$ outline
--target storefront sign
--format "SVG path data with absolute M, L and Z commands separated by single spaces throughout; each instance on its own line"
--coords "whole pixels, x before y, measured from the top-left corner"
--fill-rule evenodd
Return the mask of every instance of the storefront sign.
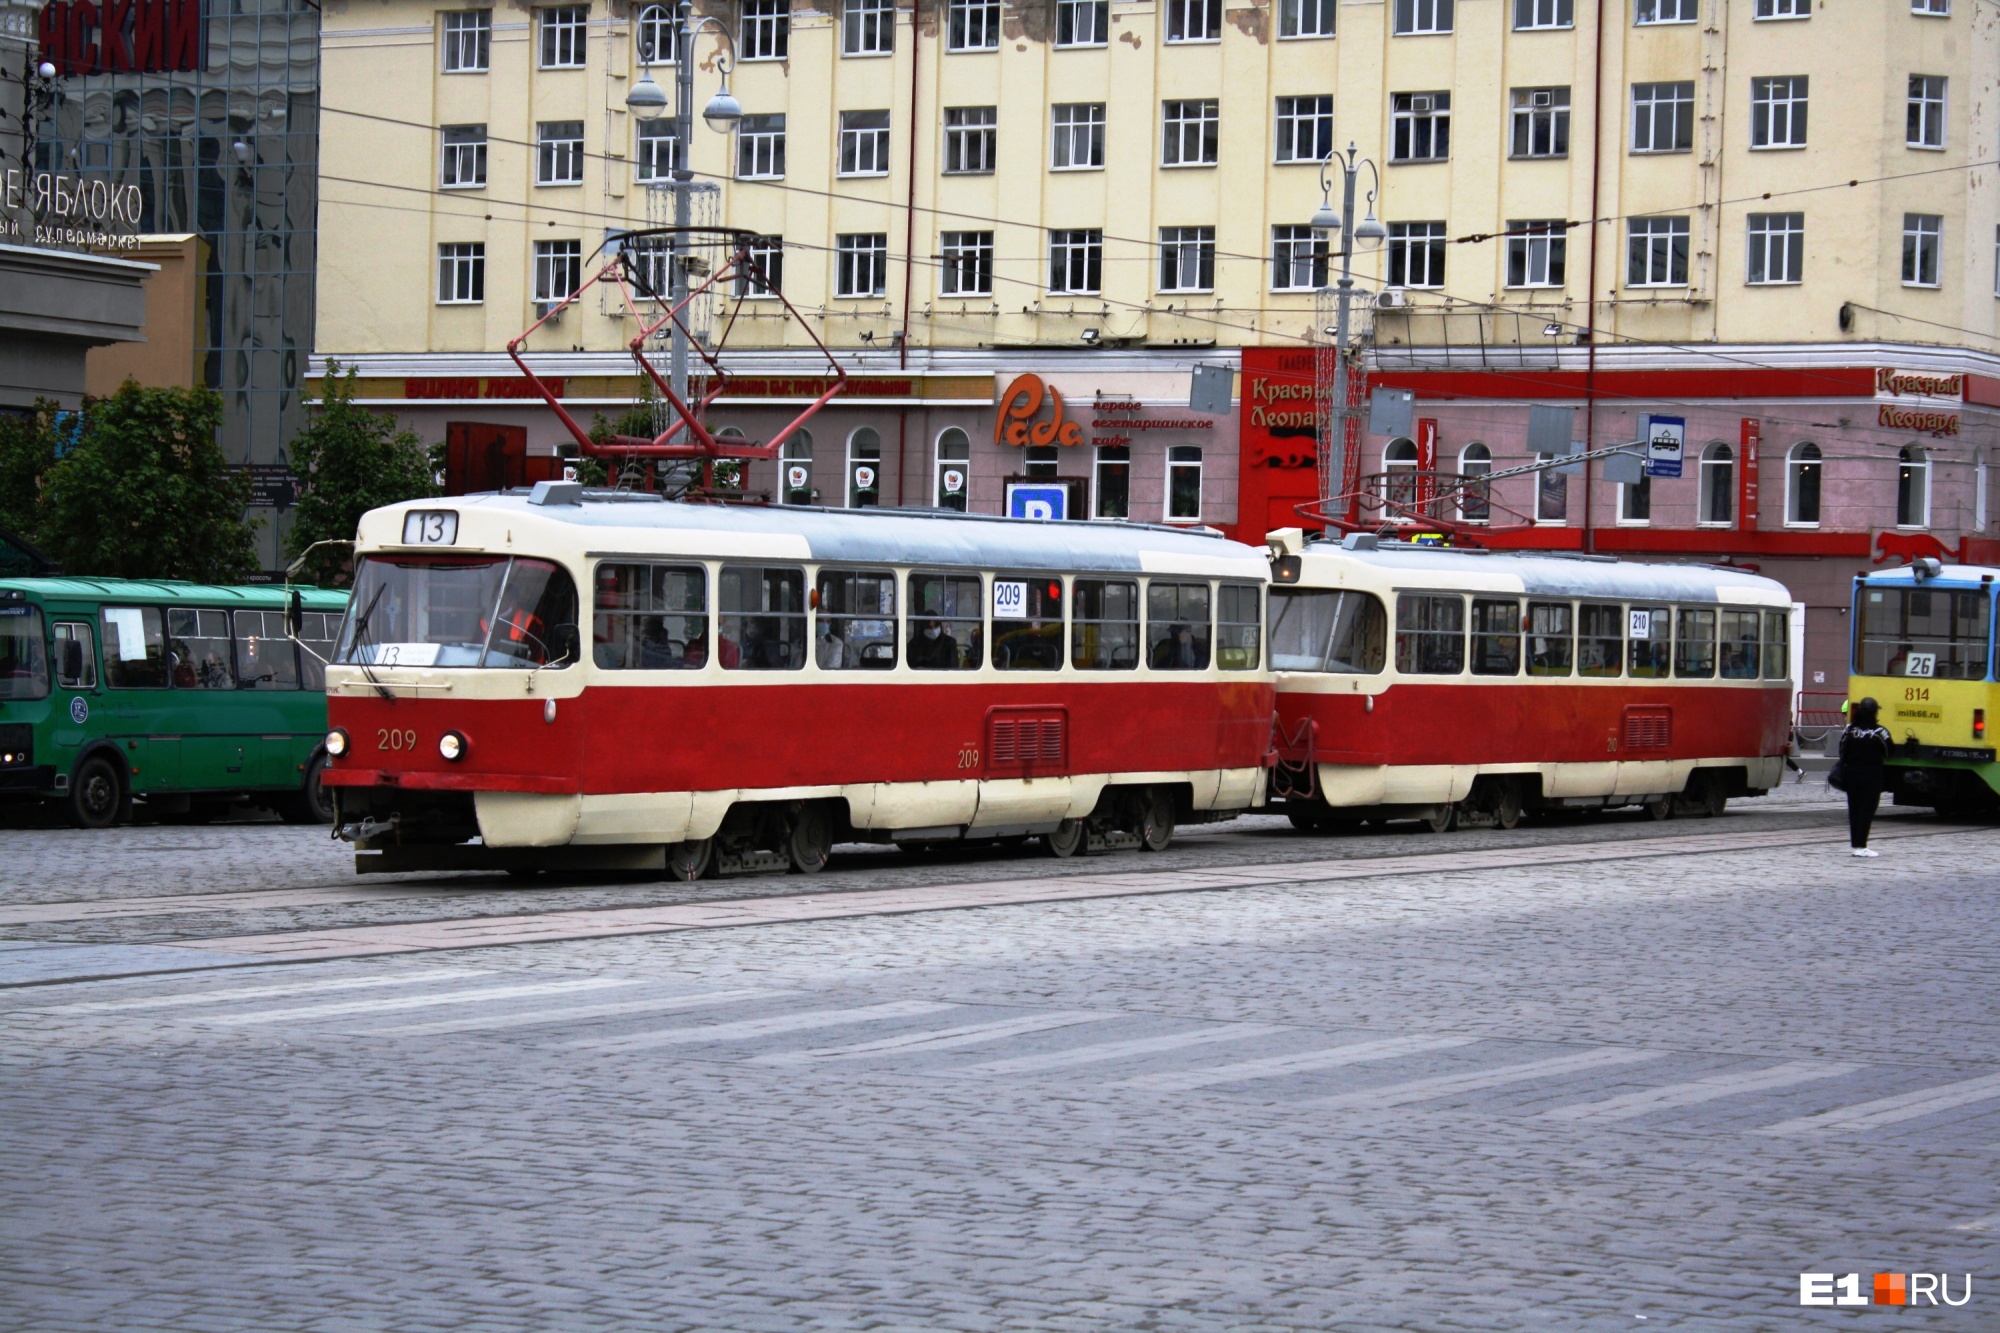
M 203 67 L 203 29 L 201 0 L 57 0 L 43 8 L 39 33 L 41 58 L 55 64 L 60 75 L 87 75 L 114 72 L 200 71 Z
M 100 179 L 8 168 L 0 177 L 0 241 L 27 244 L 115 249 L 136 249 L 143 197 L 137 184 L 116 184 Z
M 403 396 L 408 399 L 532 399 L 540 397 L 528 380 L 518 377 L 481 378 L 477 377 L 407 378 L 403 381 Z M 558 398 L 564 395 L 566 383 L 565 377 L 544 377 L 544 382 Z
M 1961 374 L 1947 374 L 1901 371 L 1879 367 L 1875 373 L 1875 393 L 1879 396 L 1939 398 L 1963 400 L 1965 387 L 1965 376 Z
M 1420 509 L 1433 503 L 1437 498 L 1437 482 L 1439 423 L 1437 419 L 1424 418 L 1416 421 L 1417 470 L 1416 487 L 1416 499 Z
M 1960 429 L 1959 415 L 1953 412 L 1915 410 L 1885 404 L 1878 406 L 1878 424 L 1885 429 L 1926 433 L 1938 438 L 1957 437 Z
M 1096 446 L 1130 446 L 1137 434 L 1154 431 L 1212 431 L 1215 424 L 1212 418 L 1183 415 L 1152 416 L 1148 414 L 1145 404 L 1131 400 L 1098 398 L 1093 405 L 1093 414 L 1090 424 L 1093 430 L 1116 432 L 1111 434 L 1092 434 L 1091 443 Z
M 826 393 L 835 382 L 830 378 L 788 377 L 731 377 L 722 386 L 721 397 L 725 399 L 761 398 L 811 401 Z M 848 377 L 842 388 L 842 398 L 908 398 L 916 395 L 916 381 L 909 378 L 870 378 Z
M 296 501 L 298 478 L 289 466 L 282 464 L 248 464 L 234 465 L 233 470 L 247 472 L 251 483 L 252 492 L 250 502 L 251 507 L 290 508 Z
M 1011 483 L 1006 486 L 1007 513 L 1009 517 L 1044 520 L 1064 520 L 1068 518 L 1069 488 L 1063 485 L 1044 485 Z M 995 615 L 1000 615 L 999 589 L 1004 585 L 995 581 L 996 596 Z
M 1058 445 L 1069 447 L 1080 445 L 1083 439 L 1080 423 L 1066 420 L 1062 395 L 1033 373 L 1023 373 L 1012 381 L 1002 396 L 995 420 L 994 442 L 1017 447 Z M 1046 397 L 1050 404 L 1050 414 L 1047 420 L 1036 420 Z
M 1752 531 L 1757 529 L 1759 517 L 1759 457 L 1761 442 L 1761 424 L 1758 419 L 1744 418 L 1741 422 L 1740 442 L 1738 524 L 1739 530 Z

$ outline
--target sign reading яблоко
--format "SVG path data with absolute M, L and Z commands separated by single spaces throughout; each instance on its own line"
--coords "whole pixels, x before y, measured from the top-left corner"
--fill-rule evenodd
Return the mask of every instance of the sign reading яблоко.
M 0 176 L 0 240 L 39 245 L 129 249 L 136 248 L 143 199 L 138 185 L 48 172 L 31 172 L 9 167 Z

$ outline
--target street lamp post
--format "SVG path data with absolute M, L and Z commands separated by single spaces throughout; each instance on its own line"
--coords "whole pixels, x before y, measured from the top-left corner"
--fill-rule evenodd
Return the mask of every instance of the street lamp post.
M 1310 222 L 1311 227 L 1340 234 L 1340 273 L 1336 285 L 1335 368 L 1331 430 L 1338 433 L 1340 448 L 1321 482 L 1323 514 L 1343 484 L 1347 469 L 1349 403 L 1348 346 L 1353 281 L 1350 270 L 1355 240 L 1373 250 L 1387 235 L 1384 225 L 1376 218 L 1373 207 L 1381 188 L 1379 172 L 1371 159 L 1361 158 L 1353 142 L 1344 152 L 1334 149 L 1319 163 L 1323 200 Z M 1350 227 L 1344 226 L 1343 218 L 1351 219 L 1355 210 L 1359 168 L 1364 165 L 1369 169 L 1373 183 L 1367 195 L 1368 210 L 1364 220 Z M 1337 213 L 1331 204 L 1332 171 L 1337 164 L 1342 176 L 1343 205 Z M 1357 500 L 1349 498 L 1349 519 L 1353 519 Z

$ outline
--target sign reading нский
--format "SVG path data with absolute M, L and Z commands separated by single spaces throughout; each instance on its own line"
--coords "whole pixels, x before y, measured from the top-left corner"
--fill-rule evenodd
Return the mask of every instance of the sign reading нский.
M 136 72 L 198 71 L 203 68 L 203 26 L 200 0 L 53 0 L 42 11 L 39 30 L 40 58 L 55 64 L 60 75 Z

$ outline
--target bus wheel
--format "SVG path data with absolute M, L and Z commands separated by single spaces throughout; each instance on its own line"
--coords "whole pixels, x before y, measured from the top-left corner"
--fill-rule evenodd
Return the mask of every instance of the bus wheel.
M 713 866 L 713 839 L 706 838 L 675 844 L 667 848 L 665 861 L 667 874 L 670 878 L 685 882 L 694 882 L 709 874 Z
M 78 828 L 102 829 L 114 826 L 125 811 L 125 793 L 117 768 L 105 757 L 97 755 L 85 760 L 72 779 L 69 800 L 69 816 Z
M 1056 829 L 1044 835 L 1044 841 L 1047 851 L 1054 857 L 1065 859 L 1078 855 L 1086 848 L 1087 830 L 1083 820 L 1064 819 Z
M 823 805 L 817 802 L 808 802 L 800 809 L 790 822 L 785 839 L 785 847 L 793 872 L 811 874 L 821 872 L 827 863 L 832 843 L 831 824 Z
M 1171 845 L 1176 829 L 1172 794 L 1166 791 L 1156 789 L 1150 793 L 1143 807 L 1138 832 L 1142 847 L 1146 851 L 1158 852 L 1167 850 Z
M 309 764 L 300 790 L 285 801 L 280 813 L 285 823 L 326 825 L 332 823 L 336 815 L 333 793 L 323 785 L 322 779 L 326 765 L 325 755 L 317 755 Z
M 1427 830 L 1434 833 L 1445 833 L 1453 830 L 1456 824 L 1457 809 L 1455 804 L 1447 802 L 1429 807 L 1424 815 L 1420 817 L 1420 821 Z

